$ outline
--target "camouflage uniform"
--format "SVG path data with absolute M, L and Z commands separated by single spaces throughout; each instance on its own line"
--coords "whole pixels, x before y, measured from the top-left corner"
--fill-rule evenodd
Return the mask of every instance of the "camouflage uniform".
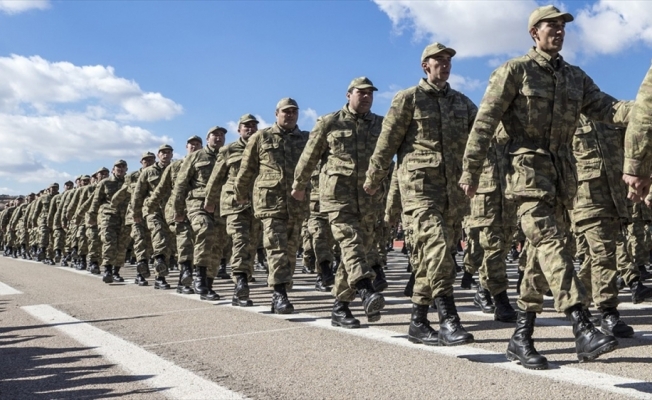
M 87 226 L 86 221 L 81 218 L 90 205 L 90 203 L 86 204 L 93 196 L 96 185 L 94 184 L 89 184 L 76 191 L 66 211 L 65 218 L 77 227 L 77 232 L 76 232 L 78 247 L 78 252 L 81 258 L 82 268 L 86 266 L 86 259 L 89 249 L 89 243 L 86 232 Z M 87 205 L 86 209 L 83 208 Z
M 38 246 L 40 257 L 42 259 L 46 257 L 46 251 L 49 244 L 50 236 L 50 230 L 47 223 L 49 219 L 47 219 L 52 196 L 48 193 L 44 193 L 35 203 L 31 224 L 38 229 L 39 233 L 38 238 Z
M 310 214 L 307 220 L 306 227 L 308 235 L 307 235 L 315 256 L 315 265 L 317 273 L 322 273 L 321 268 L 321 264 L 327 262 L 330 266 L 334 260 L 332 249 L 334 240 L 328 218 L 328 213 L 322 212 L 320 205 L 320 188 L 319 184 L 321 171 L 321 167 L 317 167 L 310 180 L 311 184 L 310 199 Z M 306 256 L 304 247 L 304 261 Z
M 630 222 L 627 226 L 629 252 L 635 264 L 640 267 L 644 267 L 648 262 L 650 255 L 651 241 L 649 232 L 646 225 L 652 221 L 652 214 L 647 206 L 643 203 L 638 203 L 628 200 L 627 204 L 631 218 Z M 623 201 L 627 195 L 624 193 Z
M 631 113 L 630 122 L 627 127 L 624 143 L 624 160 L 623 173 L 648 178 L 652 173 L 652 66 L 646 74 L 637 94 Z
M 28 203 L 23 203 L 17 206 L 10 219 L 8 225 L 8 229 L 10 233 L 10 244 L 14 250 L 14 254 L 17 254 L 22 244 L 21 239 L 19 236 L 20 232 L 20 223 Z
M 510 139 L 508 149 L 511 167 L 507 182 L 506 196 L 517 201 L 517 211 L 522 229 L 536 253 L 527 256 L 538 258 L 555 297 L 555 306 L 558 311 L 566 311 L 579 304 L 589 306 L 585 290 L 574 274 L 572 257 L 566 245 L 564 214 L 571 204 L 577 188 L 577 178 L 573 170 L 571 142 L 581 112 L 596 120 L 606 120 L 612 123 L 625 123 L 629 107 L 600 91 L 597 86 L 580 68 L 567 64 L 560 55 L 555 61 L 547 54 L 533 48 L 527 55 L 509 61 L 495 71 L 491 77 L 466 148 L 461 184 L 477 186 L 478 181 L 491 139 L 501 120 Z M 522 285 L 519 303 L 520 310 L 542 312 L 543 294 L 524 293 Z
M 6 208 L 2 213 L 0 220 L 0 230 L 2 230 L 5 249 L 9 250 L 9 247 L 13 247 L 13 242 L 11 232 L 9 228 L 9 223 L 13 214 L 17 207 L 15 204 Z
M 258 131 L 250 137 L 243 153 L 239 171 L 233 185 L 236 201 L 245 201 L 252 195 L 252 202 L 255 217 L 261 220 L 263 228 L 263 244 L 266 250 L 269 269 L 268 282 L 269 287 L 284 284 L 290 289 L 296 264 L 296 253 L 299 247 L 301 226 L 306 215 L 308 202 L 298 202 L 291 195 L 291 181 L 301 153 L 308 139 L 308 133 L 296 127 L 291 131 L 284 131 L 276 122 L 273 126 Z
M 52 233 L 52 237 L 49 243 L 47 256 L 50 260 L 54 260 L 55 262 L 59 262 L 65 245 L 65 233 L 62 228 L 60 222 L 55 219 L 56 215 L 61 205 L 64 194 L 70 190 L 67 190 L 62 193 L 57 194 L 52 197 L 49 208 L 47 220 Z
M 55 214 L 54 218 L 54 222 L 53 226 L 59 227 L 58 235 L 62 235 L 61 240 L 63 241 L 63 245 L 61 249 L 65 254 L 69 253 L 71 249 L 70 245 L 68 232 L 71 230 L 69 226 L 66 218 L 64 217 L 66 208 L 75 192 L 79 188 L 73 188 L 68 190 L 63 193 L 59 202 L 59 206 Z

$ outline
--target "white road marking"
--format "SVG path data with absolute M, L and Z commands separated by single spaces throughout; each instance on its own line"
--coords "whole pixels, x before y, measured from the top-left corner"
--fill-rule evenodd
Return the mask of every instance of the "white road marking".
M 22 294 L 24 293 L 7 285 L 1 282 L 0 283 L 0 295 L 13 295 Z
M 63 332 L 85 346 L 93 347 L 93 350 L 134 375 L 151 376 L 141 382 L 155 388 L 167 388 L 160 392 L 171 398 L 180 399 L 244 399 L 245 397 L 178 366 L 173 363 L 143 349 L 136 345 L 68 315 L 48 305 L 37 305 L 21 307 L 29 314 Z

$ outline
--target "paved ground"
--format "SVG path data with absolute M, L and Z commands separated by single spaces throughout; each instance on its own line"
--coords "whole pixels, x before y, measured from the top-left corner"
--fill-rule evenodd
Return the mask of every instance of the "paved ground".
M 218 281 L 216 290 L 224 299 L 216 302 L 201 301 L 197 295 L 187 296 L 132 285 L 135 267 L 123 267 L 126 283 L 107 285 L 86 272 L 0 257 L 0 399 L 104 398 L 116 397 L 137 399 L 190 398 L 318 399 L 323 398 L 390 399 L 424 398 L 525 399 L 557 398 L 590 399 L 652 398 L 652 310 L 651 303 L 632 305 L 629 292 L 621 292 L 621 314 L 638 332 L 632 339 L 621 339 L 619 349 L 592 363 L 578 364 L 569 323 L 552 309 L 552 299 L 546 299 L 546 311 L 537 320 L 536 347 L 551 361 L 550 371 L 530 371 L 506 360 L 503 354 L 514 325 L 496 322 L 473 307 L 473 291 L 456 288 L 456 300 L 465 327 L 475 335 L 475 344 L 455 347 L 429 347 L 411 344 L 406 339 L 411 303 L 401 294 L 408 277 L 405 256 L 393 251 L 387 273 L 390 286 L 385 292 L 388 304 L 380 322 L 367 325 L 358 301 L 352 309 L 364 324 L 358 331 L 330 327 L 331 295 L 313 291 L 314 275 L 296 274 L 295 289 L 289 294 L 297 313 L 285 317 L 269 314 L 271 292 L 263 286 L 264 275 L 256 275 L 258 282 L 252 285 L 253 308 L 238 308 L 230 306 L 231 281 Z M 510 265 L 510 278 L 516 279 L 515 265 Z M 514 304 L 514 289 L 509 292 Z

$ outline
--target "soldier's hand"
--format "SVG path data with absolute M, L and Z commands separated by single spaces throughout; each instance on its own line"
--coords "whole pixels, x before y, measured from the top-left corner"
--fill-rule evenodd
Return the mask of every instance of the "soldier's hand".
M 214 204 L 208 205 L 210 204 L 204 203 L 203 207 L 206 212 L 210 214 L 212 214 L 215 212 L 215 208 L 216 208 Z
M 478 187 L 466 184 L 460 184 L 460 186 L 464 192 L 469 198 L 473 198 L 476 192 L 477 188 Z
M 628 194 L 628 198 L 633 201 L 639 202 L 646 197 L 649 192 L 650 188 L 650 177 L 641 177 L 627 174 L 623 174 L 623 179 L 634 191 L 630 191 Z
M 367 185 L 363 185 L 363 188 L 365 192 L 369 195 L 374 196 L 377 191 L 377 189 L 374 189 L 370 187 Z
M 180 223 L 182 223 L 184 221 L 185 215 L 183 215 L 175 213 L 174 216 L 174 218 L 175 222 Z
M 299 201 L 303 201 L 305 198 L 305 190 L 292 190 L 291 194 L 293 198 Z

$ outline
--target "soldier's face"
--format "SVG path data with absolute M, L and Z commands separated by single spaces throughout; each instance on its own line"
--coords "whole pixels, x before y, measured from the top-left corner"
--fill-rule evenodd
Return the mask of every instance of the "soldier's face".
M 140 161 L 142 168 L 145 168 L 150 166 L 154 164 L 155 162 L 155 157 L 146 157 Z
M 173 151 L 169 150 L 162 150 L 158 152 L 158 157 L 160 162 L 164 165 L 165 165 L 169 164 L 173 156 Z
M 114 166 L 113 169 L 113 175 L 118 178 L 122 178 L 126 175 L 127 169 L 128 171 L 127 165 L 123 164 L 119 164 L 121 165 Z
M 277 124 L 282 128 L 287 130 L 291 130 L 296 127 L 299 115 L 299 108 L 291 107 L 285 109 L 276 111 Z
M 220 148 L 224 145 L 225 139 L 225 134 L 223 131 L 219 130 L 210 134 L 207 139 L 207 142 L 209 146 L 215 149 L 219 149 Z
M 186 144 L 187 154 L 190 154 L 200 149 L 201 149 L 202 145 L 201 141 L 193 140 L 189 142 Z
M 240 135 L 245 141 L 249 139 L 250 138 L 252 134 L 256 132 L 258 128 L 258 123 L 254 121 L 249 121 L 239 125 L 238 131 Z
M 86 186 L 90 184 L 90 180 L 87 180 L 85 179 L 81 181 L 81 186 L 83 186 L 81 187 Z
M 103 171 L 97 174 L 97 176 L 98 182 L 103 180 L 107 178 L 108 178 L 109 174 L 108 171 Z
M 553 19 L 540 21 L 537 27 L 532 28 L 530 32 L 535 41 L 537 48 L 545 52 L 556 54 L 562 50 L 565 34 L 565 20 L 561 17 Z
M 360 89 L 354 88 L 352 91 L 347 93 L 347 97 L 350 108 L 357 113 L 363 114 L 370 111 L 373 103 L 373 89 Z
M 73 187 L 73 185 L 71 184 L 69 185 L 65 185 L 65 189 L 67 190 L 71 190 Z
M 452 66 L 452 58 L 450 54 L 444 52 L 428 58 L 422 65 L 424 71 L 428 77 L 428 81 L 438 86 L 443 86 L 445 82 L 449 79 Z

